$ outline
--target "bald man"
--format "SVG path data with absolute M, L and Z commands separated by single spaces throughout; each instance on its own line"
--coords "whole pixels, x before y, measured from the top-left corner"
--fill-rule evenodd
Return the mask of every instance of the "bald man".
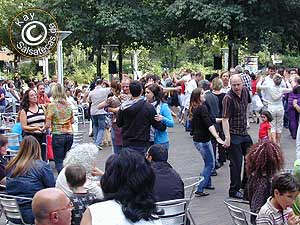
M 243 182 L 241 182 L 241 173 L 243 158 L 246 154 L 249 148 L 252 144 L 252 140 L 250 136 L 247 131 L 247 105 L 251 102 L 251 98 L 248 90 L 243 86 L 243 82 L 242 78 L 239 74 L 231 75 L 230 82 L 231 89 L 227 93 L 224 98 L 222 103 L 223 105 L 223 118 L 222 123 L 223 129 L 225 136 L 225 142 L 224 147 L 228 149 L 230 164 L 230 181 L 229 196 L 236 198 L 243 198 L 243 194 L 240 192 L 240 188 L 246 184 L 246 177 L 244 172 Z
M 64 192 L 59 189 L 55 188 L 48 188 L 37 192 L 33 197 L 32 206 L 33 213 L 35 217 L 35 225 L 71 225 L 71 212 L 73 208 L 73 205 L 69 198 L 66 196 Z

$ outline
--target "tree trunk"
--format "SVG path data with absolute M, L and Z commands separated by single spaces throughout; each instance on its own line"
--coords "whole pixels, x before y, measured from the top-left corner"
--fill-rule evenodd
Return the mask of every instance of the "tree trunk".
M 118 73 L 119 71 L 119 78 L 121 82 L 122 79 L 122 61 L 123 57 L 122 52 L 122 48 L 121 43 L 118 47 L 119 54 L 118 57 L 119 68 Z
M 99 47 L 96 54 L 97 54 L 97 76 L 101 78 L 102 77 L 101 70 L 101 62 L 102 48 L 102 44 L 100 43 Z
M 236 46 L 234 42 L 232 42 L 228 44 L 229 53 L 228 56 L 228 70 L 230 70 L 230 68 L 233 68 L 238 65 L 238 49 L 237 44 Z

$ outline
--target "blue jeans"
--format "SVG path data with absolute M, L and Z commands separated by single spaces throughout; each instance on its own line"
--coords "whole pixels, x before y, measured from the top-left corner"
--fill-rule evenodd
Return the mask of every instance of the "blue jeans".
M 164 149 L 167 151 L 169 150 L 169 142 L 164 142 L 166 143 L 159 143 L 159 146 L 160 144 L 163 148 Z
M 203 142 L 205 143 L 199 142 L 194 142 L 194 144 L 196 148 L 200 153 L 204 161 L 204 167 L 202 171 L 203 172 L 199 174 L 204 177 L 204 179 L 199 185 L 197 189 L 198 192 L 203 192 L 204 188 L 212 185 L 211 182 L 211 173 L 213 170 L 215 165 L 215 161 L 212 144 L 211 145 L 211 141 L 207 142 Z
M 65 157 L 67 152 L 71 149 L 73 142 L 73 134 L 53 134 L 52 137 L 52 145 L 54 156 L 55 166 L 58 173 L 58 175 L 63 168 L 63 161 Z
M 121 145 L 117 145 L 116 143 L 116 139 L 114 127 L 112 127 L 111 130 L 111 136 L 113 148 L 113 153 L 115 154 L 119 154 L 122 148 L 122 147 Z
M 0 105 L 0 113 L 5 113 L 5 110 L 6 106 L 4 105 Z
M 102 144 L 102 142 L 104 134 L 105 128 L 105 124 L 106 114 L 100 114 L 96 115 L 92 115 L 93 129 L 93 133 L 95 144 L 98 146 Z

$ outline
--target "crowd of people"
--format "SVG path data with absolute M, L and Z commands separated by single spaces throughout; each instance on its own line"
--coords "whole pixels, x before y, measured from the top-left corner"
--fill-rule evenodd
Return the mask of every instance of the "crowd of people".
M 0 182 L 6 186 L 6 193 L 16 196 L 33 198 L 33 202 L 21 199 L 18 203 L 25 223 L 48 224 L 78 225 L 101 224 L 161 224 L 154 202 L 184 198 L 184 184 L 178 173 L 168 162 L 168 156 L 171 151 L 168 130 L 174 126 L 176 119 L 192 137 L 194 146 L 203 159 L 204 165 L 199 175 L 204 178 L 195 191 L 196 197 L 204 197 L 210 194 L 207 190 L 214 190 L 211 177 L 217 175 L 217 169 L 223 166 L 227 159 L 230 163 L 230 185 L 228 191 L 229 197 L 249 200 L 251 212 L 258 213 L 258 218 L 252 217 L 252 224 L 298 224 L 298 219 L 288 211 L 300 191 L 299 180 L 290 174 L 278 174 L 283 167 L 284 161 L 280 146 L 283 127 L 288 128 L 292 138 L 296 139 L 296 148 L 295 159 L 300 159 L 300 133 L 298 129 L 300 106 L 299 90 L 300 78 L 296 69 L 282 70 L 270 65 L 265 73 L 252 74 L 238 66 L 227 71 L 206 77 L 200 72 L 194 72 L 187 69 L 178 74 L 164 74 L 160 77 L 149 73 L 138 80 L 131 80 L 129 76 L 124 75 L 121 81 L 114 80 L 110 82 L 99 78 L 90 85 L 77 86 L 77 84 L 66 80 L 63 85 L 57 83 L 57 79 L 40 81 L 34 80 L 25 85 L 17 74 L 15 80 L 0 82 L 0 109 L 2 113 L 6 112 L 11 101 L 20 103 L 18 109 L 19 133 L 22 139 L 19 151 L 13 159 L 9 161 L 5 158 L 8 141 L 4 134 L 0 136 Z M 74 123 L 78 122 L 78 107 L 82 108 L 86 118 L 90 120 L 90 129 L 94 144 L 80 144 L 72 147 L 74 133 L 77 129 Z M 94 165 L 98 151 L 108 145 L 112 145 L 112 155 L 107 159 L 104 172 Z M 46 135 L 51 134 L 54 159 L 57 178 L 48 164 Z M 258 132 L 258 143 L 254 144 L 248 132 L 251 123 L 260 123 Z M 63 199 L 61 208 L 53 201 L 58 198 Z M 269 211 L 279 212 L 284 216 L 274 215 Z M 114 212 L 114 220 L 109 216 Z M 283 199 L 286 194 L 289 202 Z

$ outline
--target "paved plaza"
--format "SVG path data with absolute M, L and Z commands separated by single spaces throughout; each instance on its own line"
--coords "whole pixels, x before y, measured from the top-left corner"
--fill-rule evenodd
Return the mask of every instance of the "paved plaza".
M 211 191 L 209 196 L 205 197 L 195 197 L 191 205 L 191 211 L 196 221 L 197 225 L 215 225 L 224 224 L 229 225 L 233 223 L 228 213 L 228 211 L 223 202 L 224 198 L 228 196 L 229 178 L 229 161 L 227 161 L 225 165 L 217 171 L 218 175 L 212 178 L 213 180 L 213 184 L 216 188 L 215 190 Z M 198 176 L 200 171 L 203 167 L 203 161 L 200 154 L 195 148 L 192 141 L 192 137 L 185 131 L 183 126 L 176 123 L 174 128 L 168 128 L 170 139 L 170 149 L 169 160 L 173 167 L 178 171 L 182 178 L 194 176 Z M 291 168 L 295 157 L 295 141 L 291 138 L 287 129 L 284 129 L 282 137 L 282 147 L 285 158 L 285 168 Z M 99 154 L 99 163 L 100 168 L 104 169 L 104 162 L 111 152 L 111 148 L 106 147 Z M 257 140 L 258 126 L 257 124 L 251 124 L 251 128 L 249 130 L 254 142 Z
M 229 225 L 233 223 L 223 202 L 224 198 L 228 196 L 229 178 L 229 162 L 227 161 L 225 165 L 217 171 L 218 175 L 212 178 L 213 180 L 213 184 L 216 188 L 215 190 L 211 191 L 209 196 L 200 198 L 195 197 L 191 205 L 191 211 L 196 221 L 196 225 L 218 225 L 220 224 Z M 203 166 L 203 161 L 200 154 L 197 151 L 193 145 L 192 138 L 188 133 L 184 131 L 184 127 L 176 123 L 174 128 L 168 128 L 170 139 L 170 149 L 169 160 L 173 167 L 178 171 L 182 178 L 185 178 L 198 175 Z M 282 147 L 285 158 L 285 168 L 291 168 L 295 157 L 295 142 L 289 135 L 288 130 L 284 129 L 284 132 L 282 136 Z M 100 167 L 98 168 L 104 169 L 104 165 L 105 161 L 111 153 L 111 147 L 105 147 L 101 152 L 100 150 L 96 164 Z M 252 136 L 254 143 L 257 139 L 258 125 L 252 123 L 249 132 Z M 92 140 L 88 136 L 88 125 L 79 129 L 87 131 L 83 142 L 91 142 Z M 4 224 L 3 215 L 0 219 L 0 225 Z

